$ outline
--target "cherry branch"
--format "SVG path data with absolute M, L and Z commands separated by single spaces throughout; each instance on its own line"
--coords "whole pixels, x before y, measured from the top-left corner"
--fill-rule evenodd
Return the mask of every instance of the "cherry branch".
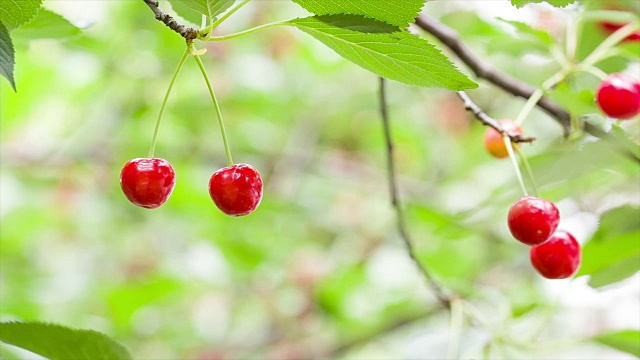
M 512 142 L 520 143 L 525 142 L 532 142 L 536 139 L 533 137 L 524 137 L 518 134 L 510 134 L 506 132 L 498 121 L 488 115 L 470 98 L 466 92 L 462 91 L 456 91 L 457 95 L 460 97 L 463 102 L 465 109 L 473 113 L 476 118 L 481 121 L 484 125 L 489 126 L 493 128 L 502 134 L 508 135 Z
M 168 27 L 174 31 L 179 34 L 189 43 L 198 37 L 199 33 L 199 30 L 189 27 L 179 23 L 171 16 L 159 8 L 159 3 L 154 0 L 143 0 L 149 7 L 154 13 L 156 19 L 162 22 Z
M 476 56 L 465 44 L 461 42 L 457 32 L 443 24 L 431 18 L 421 14 L 416 20 L 415 24 L 422 29 L 435 37 L 451 50 L 459 59 L 471 69 L 478 78 L 486 80 L 504 90 L 516 96 L 526 99 L 532 96 L 537 89 L 506 74 L 500 72 Z M 570 114 L 559 105 L 543 95 L 536 105 L 556 119 L 563 128 L 566 137 L 571 129 L 571 119 Z
M 398 230 L 410 256 L 429 287 L 433 292 L 440 303 L 447 309 L 451 308 L 451 298 L 446 294 L 432 275 L 420 262 L 406 227 L 404 214 L 399 194 L 395 168 L 394 153 L 394 147 L 392 139 L 386 98 L 385 79 L 381 77 L 379 84 L 379 91 L 380 111 L 383 123 L 384 134 L 386 143 L 386 148 L 389 188 L 392 205 L 396 213 Z

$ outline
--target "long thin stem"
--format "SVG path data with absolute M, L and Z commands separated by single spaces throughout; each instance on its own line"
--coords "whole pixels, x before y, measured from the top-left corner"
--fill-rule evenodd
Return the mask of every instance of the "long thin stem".
M 189 49 L 187 48 L 184 53 L 172 78 L 169 86 L 166 93 L 157 119 L 154 131 L 151 145 L 149 153 L 149 158 L 153 158 L 155 150 L 156 143 L 159 130 L 159 127 L 164 111 L 166 105 L 173 86 L 181 69 L 187 58 L 189 54 Z
M 411 258 L 440 303 L 445 307 L 451 309 L 451 298 L 445 294 L 441 287 L 426 268 L 419 261 L 414 247 L 405 224 L 405 219 L 399 194 L 395 168 L 394 153 L 394 148 L 391 133 L 386 97 L 385 82 L 385 78 L 379 78 L 379 91 L 380 111 L 382 119 L 387 152 L 387 161 L 389 188 L 392 206 L 394 207 L 396 213 L 398 229 L 401 237 Z
M 218 26 L 232 15 L 239 10 L 251 0 L 245 0 L 240 3 L 231 9 L 224 15 L 212 24 L 211 27 L 213 29 L 217 28 Z
M 522 162 L 523 165 L 531 182 L 535 195 L 539 197 L 540 195 L 537 184 L 534 177 L 532 169 L 527 159 L 519 148 L 519 147 L 516 146 L 512 148 L 517 152 L 517 153 Z
M 517 160 L 516 156 L 514 152 L 512 144 L 510 139 L 507 135 L 503 135 L 503 139 L 510 158 L 514 167 L 515 172 L 520 185 L 523 192 L 524 196 L 528 196 L 528 192 L 527 192 L 519 166 Z
M 464 319 L 464 313 L 463 302 L 457 299 L 452 299 L 451 303 L 450 326 L 449 340 L 448 351 L 448 359 L 453 360 L 458 359 L 460 355 L 460 339 L 461 337 Z
M 278 26 L 286 25 L 287 21 L 280 21 L 278 22 L 268 23 L 249 29 L 237 33 L 221 36 L 212 37 L 205 40 L 209 41 L 222 41 L 231 39 L 247 35 L 266 29 Z
M 586 66 L 594 64 L 601 60 L 608 50 L 624 39 L 631 34 L 636 31 L 640 28 L 640 23 L 634 22 L 635 23 L 630 23 L 617 30 L 606 39 L 584 59 L 581 63 Z
M 225 150 L 226 157 L 228 166 L 232 166 L 233 164 L 231 153 L 225 129 L 223 120 L 222 115 L 219 104 L 216 97 L 210 82 L 203 64 L 199 56 L 200 55 L 193 55 L 202 73 L 206 83 L 212 99 L 215 109 L 217 116 L 220 129 Z

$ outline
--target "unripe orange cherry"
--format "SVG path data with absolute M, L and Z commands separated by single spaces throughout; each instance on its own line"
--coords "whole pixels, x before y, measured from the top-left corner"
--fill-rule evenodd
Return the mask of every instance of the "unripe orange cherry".
M 508 151 L 505 145 L 502 134 L 490 127 L 485 131 L 484 138 L 484 147 L 491 155 L 497 158 L 503 158 L 508 157 Z M 498 121 L 506 132 L 510 135 L 523 135 L 522 128 L 515 121 L 508 119 L 504 119 Z

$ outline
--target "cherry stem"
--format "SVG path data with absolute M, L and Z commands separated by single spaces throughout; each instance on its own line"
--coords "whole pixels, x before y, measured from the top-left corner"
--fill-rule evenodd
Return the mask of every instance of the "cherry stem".
M 222 36 L 212 37 L 208 38 L 207 41 L 222 41 L 231 39 L 247 35 L 269 28 L 279 26 L 286 25 L 288 21 L 280 21 L 278 22 L 268 23 L 249 29 L 232 34 Z
M 154 131 L 151 145 L 148 158 L 153 158 L 154 156 L 156 143 L 159 130 L 159 127 L 164 111 L 166 105 L 173 86 L 181 69 L 187 58 L 189 54 L 189 48 L 187 48 L 184 53 L 181 59 L 170 83 L 164 98 L 156 123 Z
M 540 195 L 537 184 L 534 177 L 532 169 L 527 159 L 519 148 L 518 146 L 514 147 L 513 148 L 518 155 L 521 160 L 527 174 L 531 182 L 534 192 L 536 196 L 540 197 Z
M 503 134 L 503 139 L 510 158 L 514 167 L 515 172 L 523 192 L 524 196 L 528 196 L 528 193 L 526 189 L 520 169 L 518 163 L 517 158 L 514 152 L 511 140 L 507 134 Z
M 454 297 L 451 301 L 450 326 L 449 339 L 448 354 L 447 359 L 453 360 L 459 358 L 460 346 L 460 341 L 463 327 L 464 319 L 464 305 L 462 301 Z
M 536 89 L 536 90 L 528 99 L 516 118 L 515 121 L 518 125 L 522 125 L 524 121 L 543 96 L 545 91 L 547 91 L 561 82 L 571 73 L 572 69 L 570 68 L 563 68 L 543 82 L 540 88 Z
M 640 22 L 632 22 L 617 30 L 608 37 L 581 62 L 582 65 L 588 66 L 593 65 L 603 59 L 608 51 L 614 46 L 621 41 L 639 29 L 640 29 Z
M 231 153 L 225 129 L 221 111 L 220 107 L 212 87 L 205 69 L 199 55 L 193 55 L 201 71 L 206 83 L 212 99 L 214 105 L 218 120 L 225 149 L 225 152 L 228 166 L 232 166 L 233 164 Z M 191 44 L 191 49 L 195 52 L 195 48 Z
M 252 0 L 245 0 L 240 3 L 231 9 L 224 15 L 219 19 L 216 21 L 211 25 L 211 29 L 215 29 L 216 28 L 223 22 L 249 2 Z

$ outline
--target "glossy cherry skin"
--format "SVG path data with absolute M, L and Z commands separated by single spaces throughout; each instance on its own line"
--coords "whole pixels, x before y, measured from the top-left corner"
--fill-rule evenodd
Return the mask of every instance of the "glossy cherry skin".
M 231 166 L 220 169 L 211 176 L 209 183 L 209 193 L 213 201 L 222 212 L 230 216 L 242 216 L 247 215 L 255 210 L 261 202 L 263 190 L 263 183 L 259 173 L 253 166 L 246 164 L 236 164 Z
M 164 203 L 170 196 L 175 186 L 175 173 L 173 167 L 166 160 L 159 158 L 136 158 L 126 163 L 123 168 L 120 175 L 120 184 L 124 194 L 130 202 L 137 206 L 149 209 L 153 209 L 158 207 Z
M 563 279 L 571 276 L 576 272 L 580 265 L 581 259 L 581 249 L 579 244 L 575 238 L 568 232 L 564 230 L 557 230 L 548 241 L 541 245 L 530 247 L 530 259 L 533 266 L 543 277 L 550 279 Z
M 624 74 L 619 73 L 615 73 L 609 75 L 606 79 L 602 81 L 597 90 L 596 95 L 597 103 L 604 113 L 610 117 L 620 119 L 628 119 L 640 113 L 640 83 L 639 81 Z
M 486 129 L 484 136 L 484 147 L 491 155 L 497 158 L 503 158 L 508 157 L 508 152 L 504 142 L 502 134 L 490 127 Z M 522 129 L 515 121 L 508 119 L 499 120 L 499 122 L 505 131 L 511 135 L 523 135 Z
M 521 198 L 513 204 L 508 213 L 508 225 L 512 235 L 521 242 L 528 245 L 539 245 L 547 241 L 557 228 L 560 218 L 558 209 L 551 201 L 531 196 L 526 196 Z

